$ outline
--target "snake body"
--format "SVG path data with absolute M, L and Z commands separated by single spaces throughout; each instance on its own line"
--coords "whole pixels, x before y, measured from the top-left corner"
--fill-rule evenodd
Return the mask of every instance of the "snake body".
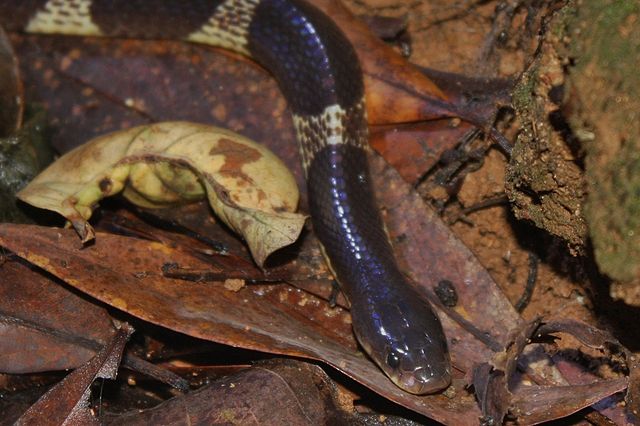
M 354 333 L 364 350 L 400 388 L 415 394 L 431 393 L 446 387 L 450 381 L 450 364 L 445 337 L 439 321 L 429 304 L 408 282 L 398 267 L 373 194 L 367 160 L 368 138 L 362 73 L 353 47 L 333 22 L 317 9 L 301 0 L 165 0 L 155 2 L 140 0 L 0 0 L 0 22 L 11 29 L 30 32 L 101 36 L 179 39 L 223 47 L 252 57 L 268 69 L 277 79 L 291 110 L 307 179 L 312 222 L 332 270 L 350 303 Z

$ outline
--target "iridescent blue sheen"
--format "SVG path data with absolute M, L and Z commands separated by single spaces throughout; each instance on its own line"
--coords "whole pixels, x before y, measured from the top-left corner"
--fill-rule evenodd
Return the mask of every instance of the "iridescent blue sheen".
M 315 156 L 308 171 L 308 190 L 314 228 L 325 249 L 337 278 L 350 302 L 354 333 L 384 371 L 402 387 L 414 393 L 432 392 L 446 386 L 450 379 L 450 364 L 445 337 L 440 322 L 428 303 L 407 280 L 398 267 L 377 206 L 373 194 L 365 151 L 357 147 L 344 144 L 327 146 Z M 390 370 L 387 360 L 390 356 L 398 363 Z
M 318 115 L 328 106 L 338 104 L 346 108 L 354 106 L 362 99 L 363 91 L 362 78 L 353 78 L 353 75 L 362 76 L 358 59 L 351 45 L 334 23 L 314 7 L 297 0 L 263 0 L 257 6 L 250 26 L 249 49 L 252 56 L 270 70 L 279 81 L 282 90 L 294 113 L 301 115 Z

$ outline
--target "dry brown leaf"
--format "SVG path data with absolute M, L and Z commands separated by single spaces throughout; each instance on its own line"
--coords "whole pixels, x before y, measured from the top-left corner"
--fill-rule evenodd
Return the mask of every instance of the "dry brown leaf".
M 444 324 L 449 339 L 457 339 L 450 347 L 456 368 L 454 382 L 449 392 L 419 397 L 405 392 L 392 383 L 375 364 L 358 351 L 347 311 L 331 308 L 328 303 L 289 286 L 251 284 L 236 292 L 227 290 L 222 285 L 200 282 L 188 282 L 162 277 L 162 266 L 174 262 L 187 268 L 203 270 L 208 263 L 186 253 L 158 243 L 103 233 L 98 234 L 94 244 L 80 249 L 72 231 L 47 227 L 7 224 L 0 224 L 0 245 L 60 278 L 77 289 L 107 304 L 145 321 L 197 338 L 247 349 L 324 361 L 368 388 L 390 400 L 444 423 L 452 416 L 470 425 L 480 414 L 473 396 L 465 388 L 460 371 L 474 360 L 487 359 L 489 350 L 473 336 L 448 318 Z M 459 290 L 460 300 L 466 300 L 467 291 Z M 494 295 L 489 291 L 485 291 L 487 299 Z M 504 312 L 499 318 L 509 318 Z M 502 325 L 494 324 L 498 330 Z
M 114 324 L 105 309 L 89 302 L 41 273 L 20 262 L 6 261 L 0 265 L 0 373 L 20 374 L 76 368 L 88 361 L 115 332 Z
M 96 378 L 102 378 L 115 379 L 124 347 L 134 330 L 129 324 L 123 323 L 110 341 L 106 343 L 101 351 L 85 364 L 71 373 L 55 386 L 50 389 L 17 420 L 16 425 L 41 425 L 49 426 L 66 424 L 73 425 L 95 425 L 100 424 L 89 409 L 90 386 Z
M 193 392 L 172 398 L 152 408 L 144 410 L 132 410 L 123 414 L 108 414 L 100 419 L 104 425 L 194 424 L 293 425 L 307 426 L 323 424 L 353 424 L 355 420 L 352 413 L 339 408 L 337 402 L 338 392 L 328 376 L 320 367 L 295 360 L 275 360 L 261 363 L 232 375 L 215 380 Z
M 38 176 L 17 195 L 20 199 L 35 206 L 57 212 L 69 220 L 84 241 L 94 238 L 94 231 L 87 221 L 99 200 L 122 191 L 125 197 L 139 206 L 155 208 L 206 197 L 216 214 L 231 228 L 245 238 L 256 263 L 260 266 L 273 251 L 292 243 L 298 238 L 305 221 L 305 216 L 295 213 L 299 197 L 298 189 L 293 176 L 282 162 L 266 148 L 227 130 L 185 122 L 164 122 L 111 133 L 95 139 L 67 153 Z
M 501 425 L 508 412 L 517 417 L 518 424 L 535 424 L 568 416 L 627 388 L 629 381 L 628 377 L 620 377 L 613 379 L 592 381 L 588 383 L 572 383 L 568 385 L 565 380 L 561 383 L 538 385 L 513 386 L 517 369 L 524 358 L 523 353 L 525 347 L 531 343 L 531 339 L 561 332 L 570 334 L 586 346 L 600 349 L 609 348 L 613 359 L 614 354 L 623 355 L 623 358 L 630 359 L 628 351 L 612 336 L 607 332 L 578 321 L 567 319 L 552 320 L 544 322 L 541 318 L 537 318 L 515 329 L 511 341 L 502 353 L 497 353 L 491 363 L 485 362 L 475 365 L 473 373 L 473 383 L 485 421 Z

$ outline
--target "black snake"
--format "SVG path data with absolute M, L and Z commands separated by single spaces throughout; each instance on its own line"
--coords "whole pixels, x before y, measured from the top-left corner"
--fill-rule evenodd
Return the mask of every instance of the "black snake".
M 372 192 L 366 156 L 368 138 L 362 73 L 353 47 L 334 23 L 316 8 L 299 0 L 0 0 L 0 22 L 9 29 L 38 33 L 52 33 L 80 35 L 178 39 L 223 47 L 252 57 L 273 73 L 291 108 L 307 179 L 312 223 L 333 272 L 350 302 L 353 328 L 359 342 L 368 354 L 400 388 L 415 394 L 436 392 L 450 383 L 450 364 L 446 341 L 439 321 L 429 304 L 408 282 L 396 264 L 392 248 Z

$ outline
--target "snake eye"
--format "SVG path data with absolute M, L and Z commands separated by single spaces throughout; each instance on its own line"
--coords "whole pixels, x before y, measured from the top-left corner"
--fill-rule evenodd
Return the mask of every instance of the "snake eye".
M 400 359 L 397 353 L 393 352 L 391 352 L 387 355 L 387 359 L 386 362 L 389 367 L 393 369 L 395 369 L 399 367 L 400 363 Z

